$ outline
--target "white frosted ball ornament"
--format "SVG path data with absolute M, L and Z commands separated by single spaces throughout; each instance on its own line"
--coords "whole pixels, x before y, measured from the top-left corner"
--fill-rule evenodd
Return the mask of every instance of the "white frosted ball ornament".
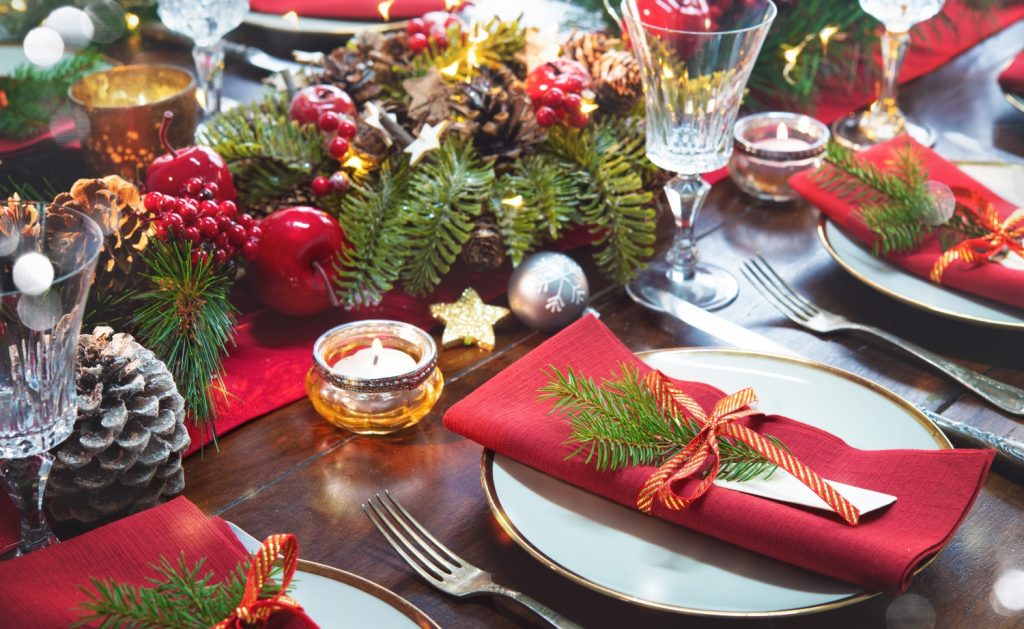
M 23 49 L 25 57 L 36 66 L 49 67 L 57 63 L 63 56 L 65 47 L 63 39 L 57 31 L 44 25 L 28 31 L 23 41 Z
M 81 49 L 89 45 L 93 38 L 95 31 L 92 19 L 81 9 L 71 6 L 66 6 L 55 9 L 42 23 L 43 26 L 51 28 L 59 33 L 64 43 L 68 48 Z
M 47 256 L 37 252 L 30 252 L 22 255 L 15 261 L 12 271 L 13 281 L 17 290 L 26 295 L 39 295 L 47 291 L 51 286 L 55 275 L 53 265 Z

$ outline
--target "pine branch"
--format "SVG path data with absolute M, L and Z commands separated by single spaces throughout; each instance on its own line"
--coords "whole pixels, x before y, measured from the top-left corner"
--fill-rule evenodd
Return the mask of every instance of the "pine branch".
M 643 143 L 631 133 L 615 129 L 612 123 L 591 124 L 580 131 L 556 127 L 549 132 L 547 150 L 575 164 L 587 178 L 584 188 L 592 193 L 591 199 L 580 207 L 584 221 L 591 227 L 592 233 L 601 235 L 596 243 L 602 249 L 594 256 L 598 266 L 617 283 L 624 284 L 631 280 L 652 254 L 655 240 L 655 211 L 651 205 L 652 194 L 644 190 L 642 176 L 645 151 Z
M 358 191 L 354 188 L 345 197 L 339 215 L 339 219 L 349 245 L 339 252 L 334 263 L 336 272 L 336 293 L 345 306 L 372 305 L 379 302 L 383 294 L 393 288 L 406 261 L 409 249 L 405 223 L 408 215 L 403 211 L 409 194 L 409 169 L 396 159 L 384 162 L 372 182 L 366 182 Z
M 234 177 L 242 205 L 251 205 L 280 195 L 310 181 L 316 172 L 328 172 L 329 157 L 323 146 L 323 139 L 315 125 L 302 126 L 288 117 L 289 102 L 285 93 L 272 93 L 262 101 L 216 115 L 200 129 L 197 135 L 198 143 L 209 146 L 225 159 Z
M 42 69 L 28 62 L 18 66 L 10 76 L 0 77 L 0 91 L 6 94 L 7 106 L 0 108 L 0 137 L 18 140 L 34 136 L 47 130 L 56 110 L 66 101 L 68 89 L 78 78 L 95 69 L 102 63 L 101 57 L 93 52 L 83 52 L 65 58 L 48 68 Z
M 213 429 L 213 380 L 219 380 L 222 374 L 221 359 L 233 337 L 236 311 L 229 301 L 230 279 L 209 257 L 192 265 L 189 243 L 153 241 L 143 254 L 149 272 L 145 276 L 154 288 L 134 296 L 137 306 L 133 318 L 139 340 L 165 362 L 173 375 L 179 391 L 185 399 L 189 418 L 202 430 L 209 430 L 216 444 L 216 435 Z
M 481 68 L 499 69 L 516 61 L 526 47 L 526 31 L 517 20 L 506 21 L 495 17 L 484 23 L 474 23 L 464 39 L 459 28 L 453 25 L 447 32 L 449 46 L 441 51 L 432 45 L 422 53 L 413 58 L 414 75 L 422 75 L 432 66 L 439 70 L 446 69 L 441 75 L 453 82 L 467 81 L 478 75 Z
M 697 434 L 699 427 L 686 418 L 676 423 L 660 408 L 654 394 L 645 386 L 638 368 L 622 365 L 618 376 L 598 384 L 593 379 L 577 374 L 571 367 L 562 372 L 553 366 L 548 373 L 549 383 L 540 389 L 540 400 L 553 400 L 552 413 L 566 416 L 572 429 L 567 443 L 577 446 L 575 450 L 567 456 L 567 460 L 585 454 L 585 462 L 594 464 L 599 471 L 614 471 L 637 466 L 659 466 L 684 448 Z M 747 444 L 728 437 L 719 437 L 720 457 L 719 479 L 740 481 L 772 475 L 777 466 Z M 776 438 L 768 437 L 773 444 L 785 450 L 785 446 Z
M 432 153 L 428 159 L 414 168 L 408 187 L 414 193 L 408 197 L 407 212 L 407 257 L 401 276 L 406 290 L 412 294 L 424 294 L 430 291 L 448 272 L 468 240 L 473 227 L 473 219 L 480 214 L 494 180 L 494 170 L 480 161 L 472 145 L 448 135 L 439 150 Z

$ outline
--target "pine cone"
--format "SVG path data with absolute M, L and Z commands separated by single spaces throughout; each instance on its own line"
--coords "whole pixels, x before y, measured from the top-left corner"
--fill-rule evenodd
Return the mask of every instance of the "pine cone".
M 592 67 L 606 53 L 612 50 L 619 44 L 620 40 L 608 37 L 605 33 L 597 32 L 574 31 L 562 46 L 562 56 L 576 60 L 586 68 L 596 77 Z
M 529 96 L 517 85 L 506 87 L 493 85 L 487 77 L 479 76 L 470 83 L 459 83 L 454 87 L 455 91 L 450 97 L 453 109 L 465 119 L 455 121 L 454 129 L 465 137 L 471 136 L 479 155 L 486 161 L 498 160 L 505 163 L 518 157 L 524 152 L 544 141 L 545 133 L 536 121 Z
M 595 99 L 601 111 L 607 114 L 623 114 L 633 109 L 643 94 L 640 69 L 634 56 L 629 51 L 611 51 L 603 55 L 591 69 L 594 80 Z
M 397 81 L 399 74 L 407 76 L 410 65 L 410 54 L 407 43 L 407 34 L 403 31 L 383 35 L 379 33 L 366 32 L 357 36 L 351 46 L 340 47 L 324 57 L 323 64 L 324 70 L 318 79 L 319 82 L 333 84 L 346 91 L 359 105 L 380 98 L 384 85 Z
M 260 203 L 248 206 L 249 213 L 260 218 L 264 217 L 279 209 L 297 206 L 316 206 L 317 202 L 317 198 L 308 184 L 291 190 L 289 190 L 277 197 L 265 199 L 262 199 Z
M 57 521 L 76 521 L 95 527 L 153 506 L 181 492 L 185 486 L 181 455 L 191 442 L 183 421 L 184 401 L 164 363 L 126 334 L 114 334 L 110 328 L 98 327 L 92 333 L 79 336 L 77 385 L 78 415 L 72 435 L 52 452 L 55 458 L 44 497 L 50 513 Z
M 481 216 L 474 221 L 474 226 L 469 240 L 463 248 L 462 259 L 475 270 L 482 271 L 490 271 L 499 268 L 504 262 L 506 257 L 504 243 L 496 223 L 491 216 Z

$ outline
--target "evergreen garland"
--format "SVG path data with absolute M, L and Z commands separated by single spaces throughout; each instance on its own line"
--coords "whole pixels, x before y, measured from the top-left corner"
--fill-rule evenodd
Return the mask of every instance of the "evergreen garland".
M 452 26 L 447 33 L 449 44 L 447 48 L 440 50 L 433 45 L 413 59 L 413 76 L 424 75 L 429 68 L 448 69 L 442 75 L 452 81 L 468 81 L 479 74 L 482 68 L 495 69 L 518 62 L 517 57 L 522 54 L 526 44 L 526 31 L 517 20 L 501 20 L 497 16 L 484 23 L 476 23 L 471 31 L 464 38 L 458 26 Z M 470 63 L 470 55 L 476 63 Z
M 102 61 L 98 53 L 84 52 L 62 59 L 49 68 L 39 68 L 28 62 L 16 68 L 11 76 L 0 76 L 0 91 L 6 95 L 7 106 L 0 108 L 0 137 L 18 140 L 34 136 L 47 130 L 56 110 L 66 102 L 68 89 L 77 79 L 101 65 Z
M 594 464 L 599 471 L 616 471 L 635 466 L 659 466 L 683 449 L 698 433 L 699 427 L 685 418 L 680 422 L 673 421 L 659 405 L 654 395 L 645 385 L 638 369 L 623 364 L 618 375 L 599 384 L 568 367 L 564 372 L 554 367 L 547 373 L 550 382 L 540 389 L 540 400 L 553 400 L 552 413 L 565 416 L 573 429 L 566 443 L 576 446 L 566 460 L 585 454 L 585 462 Z M 747 444 L 729 437 L 719 436 L 720 462 L 719 479 L 741 481 L 770 476 L 777 466 Z M 768 436 L 769 440 L 779 448 L 789 451 L 777 438 Z

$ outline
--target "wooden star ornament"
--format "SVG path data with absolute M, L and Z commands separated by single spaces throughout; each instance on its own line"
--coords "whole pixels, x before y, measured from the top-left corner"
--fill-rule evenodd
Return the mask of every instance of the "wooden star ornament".
M 410 165 L 414 166 L 430 151 L 435 150 L 440 148 L 440 138 L 448 127 L 448 120 L 444 120 L 435 125 L 424 124 L 421 129 L 419 135 L 414 141 L 404 148 L 404 152 L 410 153 Z
M 473 288 L 466 288 L 457 302 L 434 304 L 430 306 L 431 314 L 437 319 L 446 324 L 442 337 L 442 345 L 447 348 L 459 345 L 476 345 L 488 351 L 494 349 L 495 343 L 494 324 L 509 314 L 510 309 L 485 304 Z

